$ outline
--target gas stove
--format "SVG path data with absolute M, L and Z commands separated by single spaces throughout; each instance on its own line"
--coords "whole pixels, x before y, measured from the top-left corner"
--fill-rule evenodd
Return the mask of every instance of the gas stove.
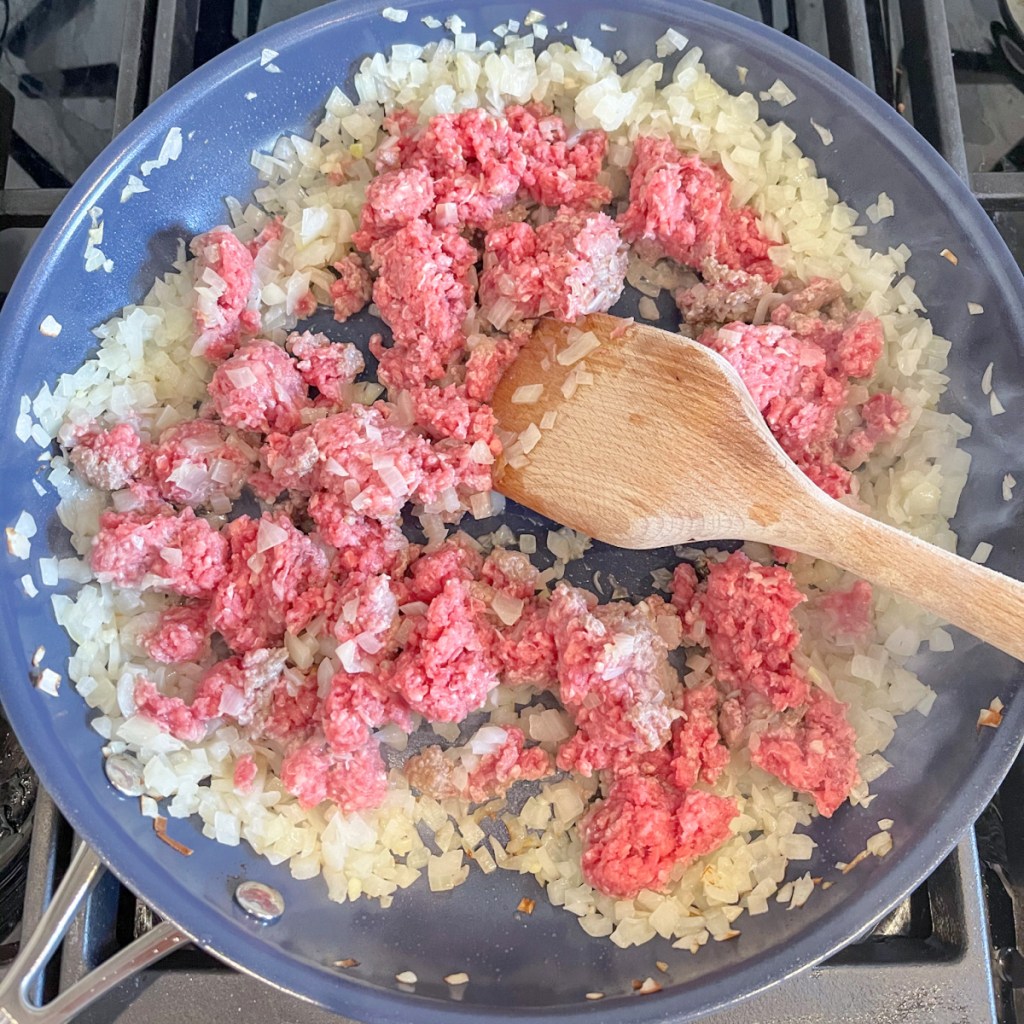
M 149 103 L 194 68 L 249 34 L 318 4 L 311 0 L 0 0 L 0 298 L 5 295 L 30 245 L 69 187 L 114 135 Z M 707 1024 L 810 1024 L 817 1021 L 847 1024 L 1024 1024 L 1024 827 L 1024 759 L 1020 760 L 975 828 L 924 884 L 868 934 L 827 962 L 707 1020 Z M 811 46 L 857 77 L 911 121 L 971 186 L 1019 261 L 1024 265 L 1024 0 L 719 0 L 720 5 L 765 22 Z M 75 1017 L 78 1024 L 163 1024 L 244 1019 L 309 1024 L 341 1024 L 343 1019 L 270 988 L 187 945 L 132 977 Z M 45 793 L 37 793 L 31 773 L 0 720 L 0 944 L 0 963 L 10 959 L 17 943 L 39 921 L 79 842 Z M 160 922 L 149 908 L 108 874 L 92 891 L 54 959 L 34 986 L 33 998 L 45 1003 Z

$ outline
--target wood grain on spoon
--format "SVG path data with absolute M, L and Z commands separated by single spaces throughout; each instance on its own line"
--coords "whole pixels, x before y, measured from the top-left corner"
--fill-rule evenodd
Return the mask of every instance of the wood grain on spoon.
M 817 489 L 778 446 L 733 368 L 715 352 L 677 335 L 603 314 L 585 316 L 576 328 L 597 334 L 602 344 L 584 358 L 594 382 L 579 386 L 570 399 L 563 396 L 562 383 L 578 366 L 560 366 L 554 354 L 566 347 L 569 325 L 544 319 L 498 386 L 493 403 L 500 427 L 520 433 L 552 411 L 557 417 L 519 467 L 500 465 L 496 485 L 502 493 L 525 506 L 605 542 L 627 548 L 645 548 L 712 540 L 753 540 L 818 556 L 901 594 L 1017 658 L 1024 660 L 1024 585 L 854 511 Z M 516 404 L 511 399 L 522 386 L 544 383 L 544 390 L 536 403 Z

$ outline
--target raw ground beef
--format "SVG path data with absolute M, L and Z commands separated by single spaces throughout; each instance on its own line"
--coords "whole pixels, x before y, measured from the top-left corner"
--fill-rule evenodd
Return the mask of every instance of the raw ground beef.
M 339 277 L 331 284 L 329 292 L 333 303 L 335 321 L 343 322 L 361 310 L 370 300 L 372 292 L 372 279 L 362 262 L 356 254 L 351 254 L 344 259 L 332 264 Z
M 846 719 L 846 707 L 816 687 L 810 694 L 802 716 L 794 720 L 787 715 L 781 716 L 771 723 L 765 731 L 751 738 L 751 762 L 775 775 L 788 785 L 813 795 L 818 812 L 829 818 L 846 799 L 859 778 L 855 745 L 856 734 Z
M 473 596 L 468 585 L 459 579 L 448 579 L 439 593 L 431 600 L 427 612 L 417 618 L 404 648 L 395 663 L 392 685 L 412 709 L 437 722 L 458 722 L 482 706 L 489 692 L 498 685 L 497 631 L 486 619 L 483 602 Z
M 129 424 L 119 424 L 110 430 L 87 433 L 78 440 L 69 456 L 71 464 L 83 479 L 91 486 L 110 491 L 119 490 L 129 485 L 144 474 L 148 456 L 148 446 L 144 445 L 135 429 Z
M 308 405 L 308 388 L 295 363 L 280 346 L 268 341 L 256 341 L 238 348 L 215 371 L 208 387 L 214 408 L 222 422 L 237 429 L 267 433 L 274 431 L 290 433 L 302 424 L 302 410 Z
M 780 271 L 769 261 L 768 252 L 772 243 L 762 234 L 755 215 L 749 207 L 731 208 L 731 189 L 728 177 L 720 167 L 709 165 L 698 157 L 684 154 L 668 139 L 641 136 L 636 141 L 630 173 L 629 206 L 619 220 L 623 238 L 636 245 L 641 255 L 665 256 L 687 266 L 697 267 L 708 257 L 729 268 L 758 275 L 771 283 L 779 279 Z
M 614 783 L 605 800 L 599 803 L 582 825 L 583 844 L 582 865 L 586 879 L 601 891 L 620 899 L 632 899 L 643 889 L 662 890 L 676 867 L 713 850 L 730 836 L 729 824 L 738 812 L 732 800 L 694 789 L 684 794 L 674 793 L 655 779 L 642 776 L 632 776 Z
M 658 749 L 667 741 L 673 719 L 678 716 L 669 699 L 668 686 L 673 673 L 667 664 L 666 645 L 642 610 L 621 603 L 590 609 L 586 592 L 560 585 L 551 600 L 547 623 L 555 642 L 560 700 L 574 717 L 578 731 L 558 752 L 558 767 L 587 775 L 628 762 L 637 755 Z
M 462 795 L 471 802 L 477 803 L 501 796 L 517 781 L 541 779 L 553 773 L 554 765 L 550 755 L 538 747 L 524 748 L 524 734 L 519 728 L 507 728 L 507 738 L 498 750 L 481 756 L 476 766 L 469 772 L 467 784 Z
M 307 809 L 329 800 L 345 812 L 378 807 L 388 790 L 376 729 L 462 721 L 483 707 L 498 683 L 552 691 L 569 714 L 575 731 L 551 754 L 512 726 L 483 726 L 464 747 L 426 746 L 403 765 L 410 787 L 436 798 L 482 802 L 561 769 L 597 777 L 599 798 L 581 824 L 584 875 L 600 891 L 622 899 L 666 886 L 679 870 L 728 839 L 737 803 L 712 792 L 738 743 L 748 743 L 753 763 L 813 797 L 822 814 L 832 814 L 857 782 L 857 757 L 844 706 L 810 683 L 799 667 L 794 609 L 804 598 L 786 568 L 761 566 L 738 552 L 698 573 L 685 563 L 674 571 L 671 607 L 660 598 L 600 605 L 594 595 L 561 583 L 549 598 L 527 556 L 455 535 L 439 542 L 432 527 L 457 521 L 472 495 L 487 492 L 503 447 L 489 400 L 540 315 L 573 322 L 582 314 L 608 309 L 622 293 L 629 251 L 700 270 L 701 281 L 675 294 L 683 318 L 736 367 L 779 441 L 811 478 L 834 495 L 850 490 L 850 470 L 900 429 L 909 414 L 897 397 L 882 392 L 848 408 L 851 382 L 869 379 L 885 340 L 878 319 L 849 310 L 837 281 L 780 279 L 768 239 L 750 207 L 733 207 L 726 171 L 655 137 L 635 140 L 628 206 L 615 221 L 607 214 L 619 168 L 605 168 L 608 139 L 602 131 L 575 132 L 553 112 L 534 104 L 494 114 L 479 109 L 435 116 L 422 126 L 409 110 L 391 114 L 352 245 L 335 263 L 329 292 L 335 320 L 346 321 L 373 299 L 392 336 L 369 341 L 386 396 L 355 382 L 366 366 L 357 348 L 310 331 L 281 337 L 276 319 L 261 330 L 259 292 L 281 255 L 285 222 L 273 218 L 248 246 L 222 226 L 194 239 L 196 353 L 213 363 L 207 397 L 193 418 L 152 439 L 131 421 L 102 430 L 92 425 L 68 433 L 71 466 L 92 487 L 119 492 L 102 520 L 89 558 L 100 581 L 167 592 L 185 600 L 149 617 L 138 642 L 155 663 L 200 665 L 192 699 L 165 694 L 144 674 L 133 683 L 137 710 L 183 741 L 197 742 L 225 722 L 255 745 L 234 764 L 234 787 L 245 794 L 269 771 L 262 744 L 273 744 L 282 785 Z M 859 585 L 818 598 L 808 611 L 839 644 L 862 641 L 870 628 L 870 588 Z M 707 647 L 715 682 L 685 689 L 668 653 L 685 642 Z M 426 548 L 407 540 L 401 516 L 424 514 Z M 245 490 L 265 504 L 257 516 L 232 506 Z M 289 305 L 301 319 L 317 307 L 311 291 Z
M 258 314 L 247 308 L 252 289 L 253 255 L 227 227 L 218 227 L 193 239 L 190 247 L 197 260 L 195 277 L 197 288 L 209 290 L 207 295 L 200 291 L 194 315 L 199 334 L 192 352 L 213 361 L 224 359 L 245 337 L 255 336 L 259 326 Z
M 795 585 L 791 573 L 781 566 L 767 567 L 754 562 L 740 552 L 735 552 L 723 562 L 709 563 L 707 581 L 692 597 L 682 612 L 684 627 L 692 633 L 699 622 L 713 660 L 716 677 L 729 686 L 762 694 L 779 710 L 804 704 L 808 695 L 808 682 L 792 660 L 801 635 L 790 613 L 806 598 Z M 682 604 L 687 591 L 680 589 L 677 606 Z
M 526 320 L 549 314 L 562 321 L 575 322 L 581 315 L 608 310 L 621 296 L 627 264 L 627 251 L 614 221 L 603 213 L 562 207 L 554 219 L 535 229 L 527 223 L 517 222 L 490 230 L 485 239 L 484 268 L 480 281 L 480 300 L 484 313 L 501 329 L 509 319 Z

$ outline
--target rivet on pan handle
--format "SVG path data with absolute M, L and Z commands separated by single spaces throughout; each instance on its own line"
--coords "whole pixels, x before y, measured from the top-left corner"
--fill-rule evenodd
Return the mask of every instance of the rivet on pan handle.
M 74 856 L 70 866 L 32 935 L 23 941 L 20 952 L 0 982 L 0 1024 L 65 1024 L 98 998 L 123 981 L 166 955 L 190 939 L 171 922 L 162 922 L 89 973 L 44 1006 L 37 1006 L 28 1001 L 29 987 L 50 960 L 87 895 L 102 875 L 104 868 L 97 854 L 83 842 Z

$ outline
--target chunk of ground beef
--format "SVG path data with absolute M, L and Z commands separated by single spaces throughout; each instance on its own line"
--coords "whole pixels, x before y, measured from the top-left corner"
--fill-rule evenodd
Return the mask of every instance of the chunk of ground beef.
M 488 622 L 484 603 L 472 595 L 469 587 L 460 579 L 449 579 L 436 597 L 431 600 L 427 612 L 417 618 L 403 650 L 396 660 L 392 685 L 413 710 L 436 722 L 457 722 L 482 706 L 488 694 L 499 683 L 496 629 Z
M 145 586 L 190 597 L 207 597 L 223 580 L 228 570 L 228 545 L 226 539 L 189 507 L 176 514 L 169 510 L 155 514 L 144 512 L 121 513 L 109 511 L 101 516 L 99 532 L 94 539 L 90 557 L 90 563 L 99 580 L 130 588 Z
M 657 257 L 666 256 L 681 264 L 697 267 L 708 257 L 728 267 L 759 275 L 772 284 L 779 279 L 780 273 L 767 256 L 772 243 L 762 233 L 754 213 L 749 207 L 732 208 L 730 179 L 721 168 L 707 164 L 700 157 L 682 154 L 669 139 L 641 136 L 636 141 L 630 173 L 629 205 L 619 221 L 623 238 L 637 245 L 639 253 Z
M 609 309 L 621 296 L 627 264 L 627 252 L 615 223 L 605 213 L 573 210 L 565 207 L 550 221 L 535 229 L 526 222 L 513 223 L 491 230 L 485 238 L 484 269 L 480 282 L 480 298 L 483 311 L 500 330 L 511 319 L 532 319 L 549 313 L 560 321 L 575 322 L 580 316 Z
M 575 721 L 578 731 L 558 752 L 557 765 L 564 770 L 575 770 L 587 775 L 659 748 L 666 742 L 673 719 L 678 715 L 668 699 L 668 688 L 675 673 L 668 666 L 665 644 L 643 611 L 622 603 L 590 609 L 583 591 L 561 585 L 552 597 L 546 623 L 555 641 L 560 699 Z
M 343 322 L 360 311 L 370 300 L 372 292 L 372 278 L 357 254 L 353 253 L 332 265 L 338 275 L 337 279 L 331 283 L 329 293 L 332 300 L 335 321 Z
M 214 421 L 196 419 L 185 421 L 164 431 L 151 453 L 149 480 L 163 499 L 176 505 L 209 506 L 219 501 L 231 502 L 239 496 L 252 465 L 252 450 L 239 438 L 230 433 Z
M 673 722 L 671 749 L 672 755 L 671 766 L 673 783 L 681 790 L 690 789 L 699 779 L 710 784 L 715 782 L 728 763 L 730 755 L 722 740 L 717 723 L 717 709 L 721 698 L 716 688 L 711 683 L 702 686 L 685 690 L 683 696 L 684 717 Z
M 471 276 L 477 257 L 476 250 L 452 227 L 436 229 L 419 219 L 374 244 L 371 253 L 378 274 L 373 286 L 373 297 L 383 319 L 392 329 L 394 346 L 381 354 L 379 372 L 385 382 L 397 388 L 421 385 L 444 376 L 449 362 L 465 345 L 463 325 L 475 296 Z
M 834 462 L 838 442 L 837 417 L 847 398 L 847 386 L 844 379 L 829 375 L 825 352 L 812 342 L 797 337 L 786 328 L 773 324 L 755 326 L 734 322 L 717 331 L 706 331 L 700 341 L 719 353 L 736 369 L 773 434 L 786 452 L 809 478 L 833 496 L 840 497 L 850 490 L 850 474 Z
M 243 340 L 256 334 L 259 328 L 259 316 L 255 310 L 247 308 L 252 290 L 253 255 L 228 227 L 218 227 L 194 238 L 190 247 L 196 259 L 195 277 L 197 289 L 197 301 L 194 314 L 199 334 L 192 353 L 214 361 L 222 360 Z
M 707 580 L 695 594 L 688 609 L 683 611 L 684 625 L 692 631 L 696 620 L 701 620 L 717 678 L 728 686 L 764 695 L 777 710 L 803 705 L 807 699 L 809 683 L 793 661 L 793 654 L 801 640 L 791 611 L 806 598 L 796 586 L 791 573 L 781 566 L 767 567 L 754 562 L 741 552 L 734 552 L 723 562 L 709 563 Z
M 551 756 L 539 747 L 524 748 L 524 734 L 519 728 L 511 727 L 506 729 L 506 739 L 496 751 L 482 755 L 476 765 L 469 771 L 467 783 L 462 795 L 471 802 L 478 803 L 496 797 L 503 796 L 516 781 L 541 779 L 553 773 L 554 767 Z
M 583 843 L 582 865 L 585 878 L 600 891 L 619 899 L 632 899 L 643 889 L 660 890 L 666 886 L 676 866 L 712 851 L 730 836 L 729 824 L 738 812 L 733 800 L 691 789 L 683 795 L 673 792 L 653 778 L 635 775 L 613 783 L 608 795 L 584 820 L 581 827 Z
M 365 202 L 361 212 L 360 228 L 353 236 L 353 243 L 362 251 L 369 251 L 374 242 L 391 234 L 413 221 L 423 217 L 434 207 L 434 182 L 429 172 L 423 166 L 387 171 L 373 178 L 367 186 Z
M 817 604 L 823 615 L 822 626 L 826 636 L 834 642 L 846 644 L 867 638 L 873 631 L 872 613 L 873 595 L 871 585 L 864 581 L 857 581 L 847 589 L 831 591 L 821 596 Z
M 335 403 L 341 403 L 343 396 L 343 389 L 354 381 L 365 368 L 365 360 L 356 345 L 332 342 L 326 335 L 319 333 L 304 332 L 291 334 L 285 345 L 296 359 L 296 368 L 308 387 L 315 388 L 326 398 Z
M 89 432 L 82 436 L 71 450 L 69 457 L 72 467 L 91 486 L 110 491 L 122 489 L 146 474 L 149 457 L 149 446 L 142 441 L 134 427 L 125 422 L 105 431 Z
M 857 753 L 855 747 L 856 735 L 846 718 L 846 706 L 815 687 L 811 693 L 802 716 L 787 713 L 774 720 L 765 731 L 751 737 L 751 762 L 796 789 L 812 795 L 819 813 L 828 818 L 844 802 L 859 779 Z
M 607 148 L 607 136 L 600 130 L 585 131 L 569 141 L 569 133 L 562 118 L 547 111 L 537 103 L 526 107 L 514 106 L 506 108 L 505 115 L 510 126 L 519 137 L 519 145 L 526 159 L 520 187 L 533 199 L 546 206 L 587 206 L 599 209 L 611 200 L 611 190 L 598 182 Z
M 693 325 L 724 324 L 734 321 L 750 322 L 754 317 L 760 301 L 772 292 L 772 285 L 761 276 L 737 269 L 731 269 L 711 258 L 706 258 L 700 264 L 701 281 L 695 285 L 677 290 L 673 296 L 686 323 Z
M 374 674 L 338 672 L 332 679 L 329 692 L 324 702 L 322 720 L 325 737 L 334 754 L 350 753 L 363 747 L 369 742 L 372 730 L 392 721 L 397 721 L 406 728 L 410 727 L 409 711 L 394 692 L 388 689 L 383 679 Z
M 284 758 L 281 769 L 281 781 L 286 790 L 296 796 L 301 806 L 309 809 L 328 799 L 335 803 L 344 814 L 379 806 L 387 794 L 387 773 L 378 745 L 373 739 L 360 749 L 342 754 L 334 754 L 324 740 L 314 738 Z
M 353 512 L 342 497 L 321 490 L 310 498 L 308 510 L 323 540 L 338 550 L 335 559 L 339 568 L 345 571 L 366 574 L 388 573 L 399 576 L 413 553 L 397 517 L 389 520 L 373 519 Z
M 158 626 L 143 638 L 142 643 L 147 653 L 153 660 L 164 663 L 198 662 L 208 654 L 210 649 L 209 608 L 208 601 L 171 607 L 162 612 Z
M 308 388 L 293 359 L 279 346 L 269 341 L 256 341 L 239 347 L 216 369 L 207 389 L 220 419 L 230 427 L 264 433 L 277 432 L 290 433 L 302 425 L 302 410 L 309 405 Z
M 211 608 L 211 623 L 233 650 L 240 653 L 268 647 L 280 642 L 284 634 L 289 609 L 307 589 L 323 585 L 327 578 L 328 562 L 323 550 L 294 526 L 288 516 L 265 514 L 260 521 L 242 516 L 228 524 L 224 531 L 230 548 L 230 557 L 226 574 L 214 593 Z

